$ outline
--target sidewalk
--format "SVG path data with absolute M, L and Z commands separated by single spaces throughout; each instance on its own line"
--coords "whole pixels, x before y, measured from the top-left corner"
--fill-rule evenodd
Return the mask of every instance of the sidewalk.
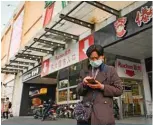
M 139 125 L 152 125 L 152 119 L 150 118 L 146 119 L 148 118 L 142 117 L 131 117 L 133 118 L 128 118 L 121 120 L 116 120 L 116 123 L 123 124 L 133 124 L 136 125 L 134 124 Z
M 33 117 L 29 117 L 25 116 L 27 117 L 14 117 L 7 120 L 2 121 L 2 125 L 76 125 L 76 120 L 72 119 L 59 119 L 56 121 L 47 120 L 42 122 L 41 119 L 34 119 Z M 150 118 L 151 119 L 146 119 L 142 117 L 137 117 L 135 118 L 129 118 L 121 120 L 116 120 L 116 125 L 152 125 L 152 119 Z

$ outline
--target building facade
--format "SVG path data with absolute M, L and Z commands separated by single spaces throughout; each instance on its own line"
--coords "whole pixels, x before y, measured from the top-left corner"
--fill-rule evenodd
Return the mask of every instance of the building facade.
M 121 118 L 146 115 L 150 110 L 149 105 L 152 101 L 152 93 L 151 89 L 152 85 L 152 69 L 151 65 L 152 59 L 151 47 L 152 41 L 151 35 L 152 31 L 152 2 L 109 2 L 93 2 L 24 2 L 17 8 L 19 8 L 16 14 L 14 14 L 13 18 L 3 34 L 1 39 L 2 43 L 2 88 L 2 97 L 9 97 L 13 103 L 13 112 L 15 116 L 24 115 L 31 115 L 33 109 L 44 101 L 53 98 L 57 103 L 62 105 L 67 104 L 75 104 L 81 99 L 76 92 L 76 88 L 79 78 L 79 73 L 81 69 L 87 68 L 88 62 L 85 52 L 88 47 L 93 44 L 99 44 L 104 47 L 105 55 L 105 63 L 109 65 L 113 65 L 116 69 L 119 76 L 123 82 L 123 87 L 124 91 L 122 96 L 117 98 L 120 109 Z

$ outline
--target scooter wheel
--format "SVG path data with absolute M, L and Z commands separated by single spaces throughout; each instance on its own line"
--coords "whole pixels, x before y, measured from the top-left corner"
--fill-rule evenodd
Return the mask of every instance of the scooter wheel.
M 38 119 L 39 118 L 35 115 L 34 114 L 34 119 Z

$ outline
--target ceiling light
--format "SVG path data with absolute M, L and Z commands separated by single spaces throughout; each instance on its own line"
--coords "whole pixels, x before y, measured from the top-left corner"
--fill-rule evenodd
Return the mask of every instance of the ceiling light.
M 49 51 L 46 52 L 49 53 Z
M 24 56 L 24 58 L 25 58 L 25 57 Z
M 31 58 L 30 57 L 30 59 L 31 59 Z

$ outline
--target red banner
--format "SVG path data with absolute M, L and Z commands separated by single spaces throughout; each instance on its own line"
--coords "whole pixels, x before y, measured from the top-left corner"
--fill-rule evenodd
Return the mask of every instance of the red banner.
M 47 61 L 46 59 L 43 63 L 42 61 L 42 65 L 41 76 L 44 76 L 48 74 L 49 73 L 50 61 L 48 58 Z
M 54 3 L 46 9 L 46 11 L 44 21 L 43 26 L 44 28 L 47 24 L 48 25 L 52 18 L 54 7 Z
M 87 58 L 86 53 L 86 49 L 87 51 L 88 47 L 94 44 L 94 37 L 95 36 L 91 35 L 85 38 L 80 41 L 79 42 L 79 61 L 83 60 Z

